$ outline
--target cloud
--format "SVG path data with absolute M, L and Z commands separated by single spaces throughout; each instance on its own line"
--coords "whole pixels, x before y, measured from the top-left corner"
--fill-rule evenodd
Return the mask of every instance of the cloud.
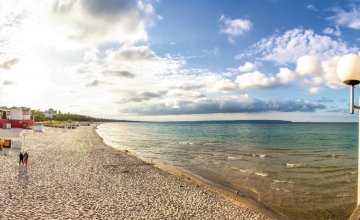
M 111 52 L 108 55 L 108 60 L 111 62 L 155 62 L 159 60 L 160 58 L 147 46 L 137 46 L 139 47 L 133 46 L 128 46 L 126 45 L 122 47 L 119 50 Z
M 186 91 L 199 89 L 204 87 L 205 85 L 202 83 L 197 82 L 193 81 L 185 81 L 187 82 L 183 82 L 170 85 L 169 88 L 170 89 L 182 90 Z
M 95 80 L 90 83 L 86 84 L 87 87 L 95 87 L 105 84 L 103 81 L 97 80 Z
M 243 35 L 251 30 L 253 26 L 252 22 L 246 19 L 239 19 L 241 18 L 233 19 L 229 19 L 223 15 L 219 18 L 220 26 L 220 33 L 223 33 L 229 36 L 229 41 L 232 42 L 233 42 L 232 36 L 233 37 L 235 37 Z
M 134 78 L 135 76 L 136 75 L 128 71 L 122 71 L 106 70 L 108 71 L 103 71 L 103 74 L 107 76 L 125 77 L 126 78 Z
M 269 76 L 257 71 L 253 72 L 247 73 L 237 76 L 237 77 L 235 81 L 238 85 L 240 89 L 246 89 L 265 88 L 265 89 L 272 88 L 276 88 L 282 86 L 284 86 L 273 76 Z
M 312 94 L 316 94 L 320 92 L 321 92 L 321 88 L 319 87 L 311 87 L 309 90 L 310 93 Z
M 3 83 L 3 85 L 11 85 L 15 84 L 15 82 L 8 80 L 4 80 Z
M 310 4 L 305 7 L 308 9 L 314 11 L 318 11 L 318 9 L 312 4 Z
M 53 7 L 53 13 L 58 22 L 63 24 L 66 26 L 66 30 L 70 39 L 98 44 L 109 42 L 118 42 L 120 43 L 127 42 L 146 41 L 148 37 L 147 28 L 151 27 L 158 18 L 152 5 L 148 1 L 116 0 L 71 0 L 67 1 L 57 0 Z
M 152 75 L 174 73 L 178 71 L 180 67 L 186 64 L 186 58 L 180 56 L 174 57 L 169 54 L 167 54 L 162 57 L 159 56 L 147 46 L 137 46 L 125 44 L 117 50 L 107 50 L 107 56 L 104 60 L 108 65 L 114 68 L 128 71 L 132 73 L 136 72 L 137 76 L 144 75 Z
M 126 112 L 141 115 L 174 115 L 197 114 L 231 113 L 251 113 L 270 112 L 274 111 L 281 112 L 314 112 L 319 109 L 325 109 L 324 105 L 301 100 L 273 100 L 251 99 L 246 95 L 236 98 L 232 97 L 219 99 L 204 99 L 198 102 L 180 101 L 172 103 L 159 103 L 146 105 L 141 108 L 128 108 L 123 110 Z
M 337 25 L 353 29 L 358 30 L 360 29 L 360 5 L 351 5 L 351 9 L 348 11 L 345 10 L 339 7 L 335 7 L 331 9 L 334 13 L 335 14 L 327 19 L 332 21 Z
M 281 83 L 286 84 L 289 82 L 294 80 L 297 79 L 298 75 L 289 69 L 287 68 L 280 68 L 279 71 L 280 72 L 276 74 L 276 76 Z
M 316 34 L 310 29 L 306 30 L 298 28 L 286 31 L 283 35 L 275 35 L 265 38 L 264 38 L 257 43 L 251 46 L 249 51 L 244 54 L 237 55 L 238 57 L 257 56 L 262 60 L 275 62 L 277 64 L 287 64 L 296 62 L 298 58 L 307 55 L 314 56 L 321 60 L 330 59 L 334 57 L 353 52 L 356 52 L 360 49 L 356 47 L 349 47 L 346 43 L 341 40 L 332 40 L 332 38 L 328 36 Z
M 232 92 L 237 90 L 238 88 L 237 84 L 228 79 L 223 79 L 216 81 L 214 85 L 213 86 L 213 90 L 219 92 L 224 92 L 224 93 L 228 92 Z
M 340 57 L 337 56 L 330 59 L 326 60 L 321 63 L 322 67 L 322 72 L 321 74 L 328 87 L 335 89 L 342 88 L 345 86 L 338 77 L 337 74 L 337 64 Z
M 340 37 L 342 33 L 341 32 L 338 26 L 336 26 L 336 29 L 333 29 L 328 27 L 323 30 L 323 32 L 324 34 L 333 35 L 337 37 Z
M 158 99 L 164 97 L 168 92 L 164 90 L 160 90 L 162 91 L 150 92 L 146 92 L 140 93 L 134 96 L 130 96 L 129 98 L 123 98 L 115 102 L 117 104 L 122 104 L 134 102 L 140 102 L 147 101 L 155 99 Z
M 19 62 L 19 59 L 17 58 L 13 58 L 11 59 L 6 61 L 2 63 L 0 63 L 0 68 L 7 70 L 11 69 L 12 67 L 13 66 Z
M 316 102 L 325 103 L 329 103 L 334 101 L 334 100 L 324 97 L 321 98 L 317 100 L 316 101 Z
M 260 41 L 249 47 L 249 51 L 242 54 L 237 55 L 237 58 L 254 57 L 261 60 L 273 62 L 276 65 L 283 65 L 287 66 L 296 64 L 296 73 L 288 75 L 290 80 L 285 80 L 286 75 L 285 72 L 276 76 L 278 80 L 284 84 L 286 81 L 290 81 L 296 78 L 302 79 L 305 84 L 309 87 L 309 92 L 313 94 L 320 92 L 319 82 L 324 84 L 331 88 L 342 88 L 343 84 L 338 78 L 336 72 L 336 67 L 339 57 L 348 53 L 358 53 L 359 49 L 357 46 L 352 47 L 348 46 L 345 42 L 340 39 L 334 40 L 330 36 L 315 34 L 313 30 L 306 30 L 299 28 L 286 31 L 282 34 L 277 34 L 261 39 Z M 273 86 L 274 80 L 268 80 L 264 82 L 273 82 L 268 84 Z
M 241 66 L 238 67 L 238 70 L 241 72 L 248 72 L 255 71 L 256 69 L 256 65 L 253 63 L 249 62 L 245 62 L 245 64 Z
M 96 62 L 91 62 L 87 63 L 81 63 L 73 67 L 71 71 L 72 73 L 80 75 L 85 75 L 94 72 L 98 72 L 101 68 L 101 66 Z
M 297 60 L 296 65 L 296 71 L 301 75 L 313 74 L 317 74 L 320 73 L 321 69 L 321 64 L 317 57 L 306 55 L 301 57 L 300 56 Z
M 338 109 L 327 110 L 326 112 L 333 113 L 348 113 L 349 111 L 349 109 L 338 108 Z

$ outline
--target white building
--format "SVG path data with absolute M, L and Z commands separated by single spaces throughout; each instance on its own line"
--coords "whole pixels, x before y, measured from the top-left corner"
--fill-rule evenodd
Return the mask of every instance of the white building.
M 45 111 L 44 112 L 44 116 L 47 117 L 51 118 L 58 113 L 57 112 L 57 111 L 51 108 Z
M 31 120 L 31 110 L 30 108 L 22 107 L 11 107 L 13 108 L 9 108 L 10 111 L 10 115 L 9 119 L 14 120 Z

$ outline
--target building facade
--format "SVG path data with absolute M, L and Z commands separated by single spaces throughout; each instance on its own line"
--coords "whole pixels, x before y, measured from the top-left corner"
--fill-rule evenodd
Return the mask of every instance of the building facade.
M 57 111 L 51 108 L 45 111 L 44 112 L 44 116 L 47 117 L 51 118 L 58 113 L 57 112 Z
M 34 122 L 31 118 L 31 110 L 30 108 L 22 107 L 13 107 L 9 108 L 5 107 L 0 107 L 0 125 L 1 129 L 5 124 L 11 124 L 12 129 L 13 128 L 28 128 L 26 127 L 31 126 L 35 123 Z

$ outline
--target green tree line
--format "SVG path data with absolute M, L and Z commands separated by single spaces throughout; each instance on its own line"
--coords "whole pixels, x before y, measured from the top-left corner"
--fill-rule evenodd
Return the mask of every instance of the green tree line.
M 42 112 L 39 110 L 32 110 L 32 118 L 36 121 L 40 122 L 43 121 L 55 120 L 56 121 L 79 121 L 77 122 L 86 121 L 101 121 L 101 119 L 97 119 L 92 117 L 83 115 L 68 113 L 61 113 L 53 115 L 53 117 L 46 117 L 43 112 Z

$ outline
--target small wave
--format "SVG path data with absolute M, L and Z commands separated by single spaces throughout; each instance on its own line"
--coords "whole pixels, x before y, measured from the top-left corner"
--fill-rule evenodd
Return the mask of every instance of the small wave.
M 193 143 L 191 142 L 178 142 L 178 144 L 185 145 L 193 145 Z
M 259 172 L 255 172 L 256 175 L 264 177 L 268 176 L 268 174 L 267 173 Z
M 277 191 L 281 191 L 289 193 L 290 191 L 285 189 L 275 188 L 273 188 Z
M 273 180 L 273 182 L 278 183 L 285 183 L 287 181 L 283 180 Z
M 230 160 L 234 160 L 238 158 L 230 156 L 229 156 L 227 158 Z
M 247 169 L 240 169 L 233 167 L 230 168 L 236 170 L 237 170 L 243 173 L 255 174 L 256 175 L 264 177 L 268 176 L 268 174 L 263 172 L 255 171 Z
M 268 156 L 264 154 L 263 154 L 252 154 L 253 157 L 258 157 L 263 158 Z
M 236 167 L 230 167 L 230 169 L 235 170 L 241 171 L 240 170 L 240 169 Z
M 309 164 L 304 164 L 298 163 L 300 164 L 292 163 L 287 163 L 286 166 L 290 168 L 295 167 L 303 167 L 308 165 Z
M 240 172 L 247 173 L 252 173 L 252 171 L 247 169 L 243 170 L 244 169 L 239 169 Z
M 349 173 L 354 175 L 358 173 L 355 171 L 350 171 Z

